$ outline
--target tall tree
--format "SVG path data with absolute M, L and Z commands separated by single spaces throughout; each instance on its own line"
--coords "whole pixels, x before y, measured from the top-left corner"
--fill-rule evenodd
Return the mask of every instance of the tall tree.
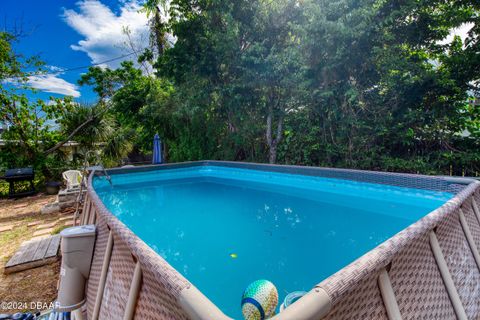
M 167 14 L 167 0 L 147 0 L 143 5 L 142 11 L 146 13 L 147 17 L 149 18 L 150 34 L 150 42 L 151 46 L 155 49 L 157 56 L 161 56 L 168 45 L 167 23 L 165 15 Z
M 272 163 L 276 162 L 278 144 L 282 141 L 284 119 L 291 110 L 300 106 L 301 61 L 302 57 L 299 52 L 299 38 L 296 27 L 300 22 L 302 15 L 296 1 L 286 0 L 277 2 L 265 1 L 240 1 L 232 3 L 221 1 L 173 1 L 171 17 L 189 17 L 174 19 L 171 28 L 177 38 L 176 44 L 161 57 L 157 66 L 160 75 L 172 78 L 179 87 L 189 90 L 193 87 L 205 92 L 200 102 L 212 107 L 225 120 L 226 134 L 230 136 L 242 135 L 246 125 L 251 129 L 252 122 L 246 121 L 245 114 L 264 119 L 263 125 L 254 124 L 259 130 L 263 126 L 264 138 L 268 153 L 267 159 Z M 243 149 L 243 142 L 239 146 L 238 139 L 234 148 Z

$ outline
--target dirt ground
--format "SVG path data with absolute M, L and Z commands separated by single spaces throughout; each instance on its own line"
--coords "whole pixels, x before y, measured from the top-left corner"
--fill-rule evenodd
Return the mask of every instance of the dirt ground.
M 4 267 L 7 262 L 23 242 L 32 238 L 37 226 L 27 226 L 35 222 L 48 223 L 66 215 L 72 213 L 72 208 L 66 209 L 60 213 L 46 214 L 41 214 L 40 211 L 45 204 L 54 202 L 56 196 L 52 196 L 41 194 L 34 196 L 15 200 L 9 199 L 0 199 L 0 228 L 7 226 L 14 225 L 13 230 L 0 232 L 0 314 L 5 313 L 10 313 L 22 311 L 33 311 L 42 309 L 56 298 L 56 288 L 60 263 L 58 261 L 49 265 L 6 275 L 4 273 Z M 59 232 L 61 227 L 52 232 L 54 233 Z

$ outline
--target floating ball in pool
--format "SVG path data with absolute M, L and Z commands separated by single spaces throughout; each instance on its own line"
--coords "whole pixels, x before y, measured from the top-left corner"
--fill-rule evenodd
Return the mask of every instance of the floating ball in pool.
M 269 280 L 257 280 L 250 284 L 245 290 L 243 294 L 241 303 L 242 311 L 245 320 L 261 320 L 266 319 L 274 315 L 278 302 L 278 293 L 276 287 Z

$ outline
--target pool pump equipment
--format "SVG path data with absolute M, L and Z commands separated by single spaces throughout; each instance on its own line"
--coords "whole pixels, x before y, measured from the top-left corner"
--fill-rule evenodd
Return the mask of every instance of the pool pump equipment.
M 281 312 L 286 308 L 298 300 L 302 297 L 308 293 L 305 291 L 295 291 L 290 293 L 285 297 L 285 298 L 283 303 L 281 304 L 280 308 L 280 312 Z
M 61 243 L 62 261 L 60 272 L 60 279 L 58 292 L 58 296 L 56 304 L 56 311 L 64 312 L 76 310 L 84 304 L 85 300 L 85 285 L 89 275 L 95 240 L 96 229 L 94 225 L 84 225 L 69 228 L 62 230 L 61 235 L 62 239 Z

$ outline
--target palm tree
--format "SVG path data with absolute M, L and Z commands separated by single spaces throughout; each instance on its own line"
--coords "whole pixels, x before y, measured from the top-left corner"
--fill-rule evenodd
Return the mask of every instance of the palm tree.
M 167 0 L 147 0 L 143 6 L 142 11 L 146 13 L 146 14 L 149 19 L 150 33 L 150 43 L 152 47 L 155 47 L 159 56 L 163 54 L 167 44 L 167 27 L 166 22 L 162 21 L 162 11 L 165 16 L 167 9 Z
M 129 129 L 124 129 L 119 126 L 115 118 L 109 111 L 108 107 L 103 104 L 95 105 L 78 105 L 73 109 L 65 114 L 60 121 L 60 131 L 64 133 L 71 132 L 80 126 L 84 123 L 89 123 L 78 130 L 75 136 L 75 141 L 81 144 L 84 155 L 93 150 L 97 152 L 103 158 L 111 163 L 116 163 L 120 159 L 124 157 L 132 150 L 133 146 L 134 131 Z

